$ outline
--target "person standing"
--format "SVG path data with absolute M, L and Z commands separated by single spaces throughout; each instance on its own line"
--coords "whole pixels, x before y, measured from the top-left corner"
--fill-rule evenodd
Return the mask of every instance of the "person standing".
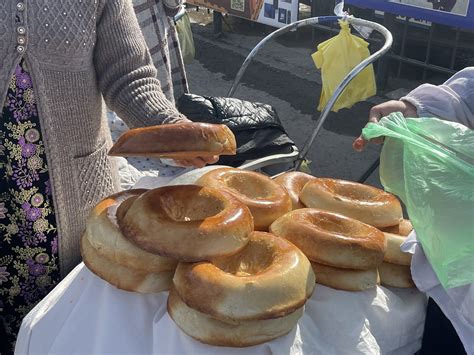
M 444 289 L 437 278 L 423 251 L 421 245 L 414 236 L 405 242 L 402 248 L 407 249 L 414 253 L 411 266 L 411 270 L 416 286 L 430 297 L 428 303 L 425 327 L 420 355 L 443 354 L 474 354 L 474 285 L 470 284 L 452 289 Z M 393 112 L 400 112 L 406 117 L 436 117 L 440 119 L 461 123 L 470 129 L 474 129 L 474 67 L 467 67 L 454 75 L 443 84 L 438 86 L 429 84 L 421 85 L 399 100 L 392 100 L 373 107 L 369 114 L 369 122 L 376 123 L 383 117 Z M 358 151 L 363 151 L 368 143 L 361 135 L 353 143 L 353 148 Z M 382 139 L 375 139 L 373 143 L 382 143 Z
M 79 240 L 89 211 L 100 199 L 118 190 L 118 179 L 114 162 L 106 156 L 111 143 L 106 117 L 105 103 L 131 127 L 165 124 L 187 121 L 163 94 L 148 50 L 142 35 L 130 0 L 1 0 L 0 5 L 0 101 L 3 105 L 0 116 L 0 339 L 0 351 L 2 355 L 11 353 L 22 317 L 80 262 Z M 200 166 L 218 159 L 197 158 L 180 163 Z

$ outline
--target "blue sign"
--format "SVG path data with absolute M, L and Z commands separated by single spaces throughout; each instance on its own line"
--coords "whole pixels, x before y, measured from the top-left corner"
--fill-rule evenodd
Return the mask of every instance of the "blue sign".
M 416 19 L 429 21 L 450 26 L 474 30 L 474 1 L 468 0 L 347 0 L 344 2 L 363 8 L 368 8 L 383 11 L 402 16 L 412 17 Z

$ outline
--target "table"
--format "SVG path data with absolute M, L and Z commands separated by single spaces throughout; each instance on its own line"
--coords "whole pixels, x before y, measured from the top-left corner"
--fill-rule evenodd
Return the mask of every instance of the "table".
M 219 355 L 236 354 L 338 354 L 414 354 L 421 346 L 426 306 L 426 296 L 415 289 L 400 289 L 379 287 L 361 292 L 340 291 L 318 284 L 311 298 L 307 301 L 304 314 L 293 331 L 285 336 L 263 344 L 246 348 L 230 348 L 209 346 L 198 342 L 184 334 L 169 317 L 166 310 L 167 292 L 146 295 L 119 290 L 96 276 L 82 262 L 44 299 L 24 318 L 18 337 L 15 354 L 195 354 Z M 208 167 L 184 174 L 168 184 L 191 183 L 205 172 L 216 167 Z M 153 187 L 161 184 L 162 180 L 145 177 L 135 187 Z
M 96 276 L 81 263 L 41 302 L 25 317 L 17 341 L 16 354 L 206 354 L 210 355 L 253 354 L 412 354 L 420 348 L 425 316 L 426 297 L 414 289 L 404 290 L 379 287 L 363 292 L 338 291 L 321 285 L 316 286 L 314 294 L 307 302 L 304 315 L 294 330 L 285 336 L 267 343 L 243 349 L 215 347 L 199 343 L 186 335 L 175 325 L 166 312 L 167 292 L 146 295 L 119 290 Z

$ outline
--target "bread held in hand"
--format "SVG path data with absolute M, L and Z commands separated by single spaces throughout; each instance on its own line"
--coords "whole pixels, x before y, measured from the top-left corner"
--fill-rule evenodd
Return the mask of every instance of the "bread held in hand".
M 230 129 L 224 125 L 208 124 L 204 123 L 184 122 L 186 123 L 169 124 L 140 128 L 132 129 L 122 134 L 109 151 L 109 156 L 120 156 L 125 157 L 140 156 L 165 158 L 181 160 L 190 159 L 197 157 L 210 157 L 218 155 L 236 155 L 236 141 L 234 136 Z

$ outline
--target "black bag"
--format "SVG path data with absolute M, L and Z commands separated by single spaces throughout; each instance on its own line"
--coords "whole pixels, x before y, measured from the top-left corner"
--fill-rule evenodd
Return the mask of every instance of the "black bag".
M 235 98 L 215 97 L 207 97 L 191 94 L 185 94 L 178 101 L 177 106 L 179 111 L 192 121 L 227 125 L 235 135 L 237 144 L 237 156 L 222 156 L 217 164 L 238 166 L 247 160 L 252 160 L 275 154 L 291 152 L 294 143 L 286 134 L 275 110 L 269 105 L 240 100 Z

